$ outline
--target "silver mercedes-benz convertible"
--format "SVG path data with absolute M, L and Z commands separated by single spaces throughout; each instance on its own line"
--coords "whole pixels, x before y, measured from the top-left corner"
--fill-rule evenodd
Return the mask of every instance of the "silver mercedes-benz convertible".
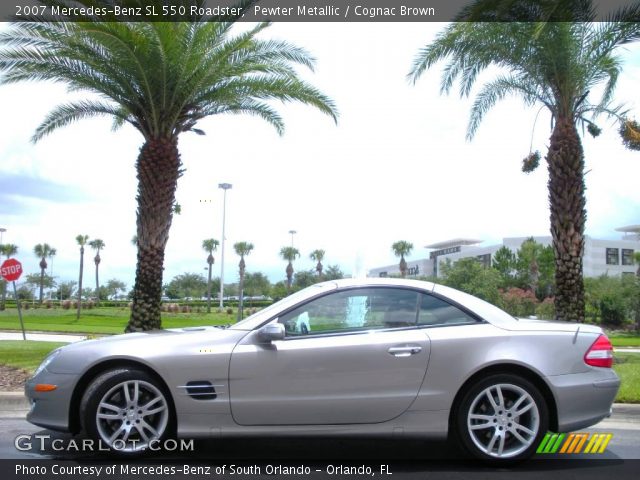
M 318 435 L 419 436 L 427 438 L 454 437 L 468 452 L 477 458 L 508 462 L 532 456 L 546 431 L 564 432 L 588 427 L 608 416 L 620 383 L 612 368 L 612 345 L 599 327 L 581 324 L 517 319 L 487 302 L 453 289 L 427 282 L 393 279 L 356 279 L 324 282 L 298 292 L 228 328 L 202 327 L 127 334 L 80 342 L 57 349 L 45 359 L 25 387 L 32 406 L 26 418 L 33 424 L 55 430 L 77 432 L 84 430 L 94 440 L 121 453 L 136 453 L 169 436 L 194 438 L 230 436 Z

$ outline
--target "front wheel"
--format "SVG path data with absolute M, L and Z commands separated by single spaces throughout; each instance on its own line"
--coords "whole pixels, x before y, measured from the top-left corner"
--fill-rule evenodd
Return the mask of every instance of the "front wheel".
M 543 436 L 548 431 L 548 410 L 544 399 L 537 388 L 527 380 L 511 374 L 500 374 L 488 377 L 478 382 L 469 388 L 463 397 L 457 412 L 457 434 L 466 450 L 477 458 L 502 463 L 507 463 L 526 459 L 532 456 Z
M 159 382 L 142 370 L 117 369 L 106 372 L 95 379 L 87 389 L 82 399 L 80 412 L 84 427 L 88 435 L 100 443 L 102 448 L 106 447 L 121 454 L 135 454 L 146 450 L 167 437 L 170 429 L 172 416 L 168 398 Z

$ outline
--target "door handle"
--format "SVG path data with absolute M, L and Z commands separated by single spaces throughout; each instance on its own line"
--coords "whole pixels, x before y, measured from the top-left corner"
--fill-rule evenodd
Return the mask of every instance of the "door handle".
M 420 353 L 422 349 L 422 347 L 414 345 L 415 346 L 392 347 L 388 349 L 388 353 L 396 357 L 408 357 L 412 355 Z

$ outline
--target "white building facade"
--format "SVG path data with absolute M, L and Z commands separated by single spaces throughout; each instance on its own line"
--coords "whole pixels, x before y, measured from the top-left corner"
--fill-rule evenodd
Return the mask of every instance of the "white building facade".
M 585 277 L 597 277 L 605 274 L 611 276 L 634 275 L 638 268 L 633 259 L 634 253 L 640 251 L 640 225 L 627 226 L 615 230 L 625 233 L 622 238 L 615 240 L 593 238 L 589 236 L 585 236 L 583 263 L 583 273 Z M 504 238 L 501 244 L 482 246 L 480 240 L 458 238 L 425 246 L 430 252 L 428 258 L 406 262 L 409 269 L 407 277 L 432 276 L 441 277 L 441 264 L 449 260 L 454 263 L 458 260 L 464 258 L 475 258 L 486 266 L 490 266 L 496 251 L 505 246 L 515 253 L 521 247 L 522 243 L 532 237 L 510 237 Z M 367 275 L 371 277 L 380 277 L 396 275 L 400 274 L 398 263 L 388 266 L 371 269 Z M 533 236 L 534 240 L 543 245 L 552 245 L 552 236 Z

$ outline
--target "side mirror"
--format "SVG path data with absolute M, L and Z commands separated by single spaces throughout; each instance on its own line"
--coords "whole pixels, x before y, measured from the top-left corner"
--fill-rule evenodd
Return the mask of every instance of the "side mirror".
M 283 324 L 275 322 L 277 323 L 271 323 L 263 327 L 259 331 L 259 338 L 264 342 L 269 343 L 276 340 L 281 340 L 285 338 L 285 328 Z

